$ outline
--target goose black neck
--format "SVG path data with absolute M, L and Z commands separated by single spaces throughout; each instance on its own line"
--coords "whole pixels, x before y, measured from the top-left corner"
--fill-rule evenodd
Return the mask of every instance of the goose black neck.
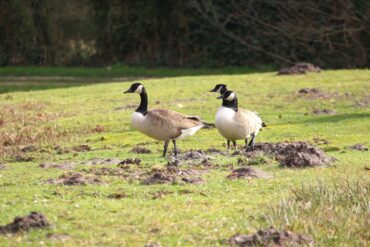
M 229 108 L 235 111 L 236 113 L 238 110 L 238 100 L 236 97 L 234 100 L 230 101 L 223 99 L 222 106 L 225 107 Z
M 147 93 L 145 89 L 146 88 L 142 88 L 142 92 L 140 93 L 140 97 L 141 99 L 139 107 L 134 111 L 144 114 L 142 115 L 145 115 L 147 114 L 148 106 L 148 98 Z

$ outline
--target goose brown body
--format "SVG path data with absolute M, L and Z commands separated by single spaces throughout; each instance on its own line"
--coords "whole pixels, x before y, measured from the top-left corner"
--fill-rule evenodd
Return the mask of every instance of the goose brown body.
M 135 111 L 132 115 L 131 122 L 133 127 L 148 136 L 157 140 L 163 140 L 163 141 L 180 139 L 193 134 L 198 130 L 203 127 L 203 123 L 198 117 L 190 116 L 170 110 L 164 109 L 151 109 L 144 115 Z

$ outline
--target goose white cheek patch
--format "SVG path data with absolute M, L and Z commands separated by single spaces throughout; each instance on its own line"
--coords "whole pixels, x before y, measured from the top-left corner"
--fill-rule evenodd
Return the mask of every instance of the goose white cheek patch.
M 140 94 L 142 91 L 143 86 L 141 84 L 140 87 L 139 85 L 135 91 L 135 93 L 136 93 Z
M 231 93 L 226 99 L 227 101 L 231 101 L 235 98 L 235 94 L 233 93 Z

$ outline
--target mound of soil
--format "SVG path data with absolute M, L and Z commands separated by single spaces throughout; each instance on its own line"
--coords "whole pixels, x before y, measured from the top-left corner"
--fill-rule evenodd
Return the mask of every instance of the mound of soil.
M 146 174 L 146 176 L 144 173 L 144 179 L 142 180 L 142 184 L 148 185 L 153 184 L 161 184 L 168 183 L 175 184 L 181 182 L 196 184 L 199 184 L 204 182 L 204 180 L 199 176 L 202 174 L 207 171 L 202 170 L 188 169 L 181 169 L 176 166 L 170 165 L 169 165 L 164 169 L 154 169 Z
M 315 115 L 335 115 L 338 113 L 334 110 L 328 109 L 315 109 L 311 112 Z
M 13 222 L 3 226 L 0 226 L 0 234 L 23 232 L 30 230 L 32 228 L 42 228 L 50 226 L 50 225 L 45 216 L 39 213 L 35 212 L 31 212 L 28 216 L 20 217 L 18 216 L 14 218 Z
M 287 230 L 279 231 L 273 227 L 269 227 L 271 228 L 264 230 L 260 230 L 254 234 L 244 235 L 239 234 L 235 235 L 229 239 L 229 243 L 233 246 L 293 246 L 308 245 L 312 245 L 313 241 L 312 237 L 301 234 L 298 234 Z
M 161 172 L 157 172 L 155 173 L 149 177 L 142 181 L 142 184 L 148 185 L 155 184 L 175 183 L 177 180 L 175 176 L 172 176 Z
M 243 179 L 259 178 L 263 178 L 267 179 L 272 177 L 271 175 L 267 173 L 257 169 L 250 167 L 241 167 L 243 168 L 239 168 L 232 171 L 233 172 L 226 177 L 229 179 L 240 179 L 245 178 Z
M 309 98 L 310 99 L 328 99 L 340 97 L 340 95 L 336 92 L 323 92 L 320 90 L 316 88 L 303 88 L 298 91 L 298 95 L 301 97 Z
M 301 74 L 305 74 L 308 72 L 320 72 L 322 71 L 319 67 L 309 63 L 296 63 L 294 66 L 280 69 L 278 72 L 278 75 L 284 75 Z
M 24 153 L 28 152 L 32 152 L 36 151 L 36 147 L 32 145 L 28 146 L 26 146 L 22 148 L 21 147 L 21 152 L 25 152 Z
M 103 182 L 98 178 L 94 176 L 90 176 L 88 177 L 83 175 L 79 173 L 66 173 L 58 177 L 57 179 L 51 179 L 47 180 L 48 183 L 53 184 L 60 184 L 72 186 L 73 185 L 78 185 L 97 184 L 102 184 Z
M 247 157 L 254 157 L 262 153 L 274 156 L 276 160 L 278 160 L 281 166 L 292 167 L 309 167 L 329 165 L 335 159 L 328 156 L 320 149 L 305 142 L 283 142 L 281 143 L 257 143 L 253 150 L 249 150 L 245 153 Z
M 66 161 L 62 163 L 60 163 L 48 162 L 39 164 L 39 167 L 44 168 L 54 168 L 63 170 L 67 170 L 72 169 L 74 164 L 72 163 L 74 162 L 70 162 Z
M 135 165 L 139 165 L 141 164 L 141 160 L 137 158 L 132 158 L 134 159 L 128 158 L 124 160 L 123 159 L 120 163 L 119 161 L 119 165 L 129 165 L 133 164 Z
M 143 154 L 147 154 L 152 153 L 151 150 L 148 149 L 143 147 L 135 146 L 137 147 L 134 147 L 131 151 L 132 153 Z
M 293 143 L 281 143 L 277 146 L 275 158 L 280 162 L 280 165 L 288 167 L 311 167 L 328 165 L 331 162 L 335 160 L 328 156 L 320 149 L 309 144 L 305 142 L 295 142 Z
M 356 144 L 354 145 L 346 147 L 349 149 L 361 151 L 368 151 L 368 148 L 365 146 L 361 144 Z

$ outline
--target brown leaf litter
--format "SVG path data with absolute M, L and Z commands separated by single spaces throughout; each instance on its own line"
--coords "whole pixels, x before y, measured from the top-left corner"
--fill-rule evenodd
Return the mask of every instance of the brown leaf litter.
M 49 227 L 50 225 L 45 216 L 42 214 L 35 212 L 31 212 L 28 216 L 20 217 L 18 216 L 14 218 L 13 222 L 3 226 L 0 226 L 0 234 L 15 233 L 21 232 L 25 232 L 31 229 L 32 228 L 42 228 Z
M 237 234 L 230 238 L 229 241 L 230 245 L 235 246 L 264 246 L 268 247 L 287 246 L 297 246 L 306 245 L 312 246 L 313 242 L 312 237 L 305 235 L 296 233 L 286 230 L 279 231 L 273 227 L 264 230 L 260 230 L 253 234 L 245 235 Z
M 290 67 L 283 68 L 278 71 L 278 75 L 286 75 L 301 74 L 305 74 L 308 72 L 320 72 L 322 71 L 319 67 L 309 63 L 304 63 L 300 62 L 302 63 L 297 63 Z

